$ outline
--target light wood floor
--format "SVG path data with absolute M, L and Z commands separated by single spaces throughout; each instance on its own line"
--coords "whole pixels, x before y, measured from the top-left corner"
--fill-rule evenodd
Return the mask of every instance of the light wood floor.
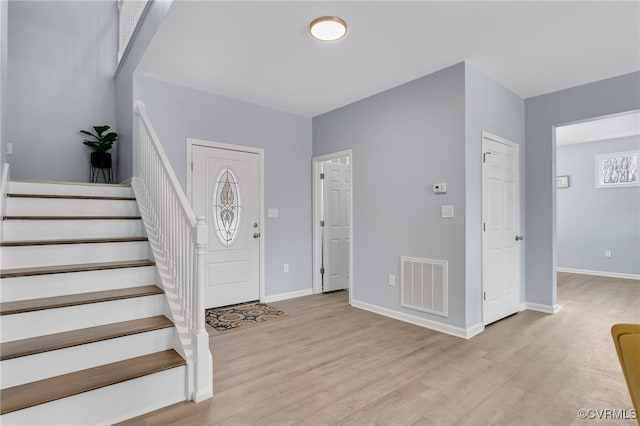
M 223 332 L 210 331 L 214 366 L 215 397 L 200 404 L 183 403 L 128 421 L 130 425 L 182 424 L 187 425 L 478 425 L 486 424 L 523 425 L 604 425 L 606 421 L 577 419 L 576 413 L 579 408 L 610 409 L 632 408 L 610 334 L 610 326 L 615 323 L 640 323 L 640 282 L 636 280 L 614 279 L 559 273 L 558 300 L 562 308 L 556 315 L 525 311 L 491 325 L 481 334 L 468 341 L 349 307 L 346 292 L 300 298 L 273 304 L 289 313 L 289 317 L 246 328 Z M 609 424 L 634 426 L 634 420 L 612 420 Z

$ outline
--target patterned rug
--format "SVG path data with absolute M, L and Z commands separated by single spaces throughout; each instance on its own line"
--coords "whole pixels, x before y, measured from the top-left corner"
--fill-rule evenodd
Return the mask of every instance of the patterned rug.
M 262 303 L 250 303 L 218 308 L 206 309 L 205 322 L 216 330 L 221 331 L 242 327 L 278 318 L 287 317 L 286 313 L 272 306 Z

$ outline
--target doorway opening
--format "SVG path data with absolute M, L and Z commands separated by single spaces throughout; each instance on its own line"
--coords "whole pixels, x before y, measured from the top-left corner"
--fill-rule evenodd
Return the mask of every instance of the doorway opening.
M 638 173 L 638 163 L 640 155 L 640 111 L 631 111 L 554 126 L 555 141 L 554 232 L 556 273 L 568 273 L 617 278 L 640 279 L 640 223 L 640 185 Z M 556 288 L 558 302 L 562 299 L 563 288 Z M 559 284 L 566 281 L 567 275 L 561 275 L 562 279 L 556 279 Z
M 313 294 L 342 290 L 349 290 L 349 303 L 351 303 L 353 280 L 352 268 L 353 262 L 353 248 L 352 203 L 353 185 L 352 181 L 353 161 L 351 149 L 313 158 Z

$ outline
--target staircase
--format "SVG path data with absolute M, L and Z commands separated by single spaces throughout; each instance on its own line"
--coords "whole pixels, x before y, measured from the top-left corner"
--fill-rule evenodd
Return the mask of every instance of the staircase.
M 129 186 L 10 181 L 8 186 L 0 249 L 0 372 L 0 423 L 4 425 L 101 424 L 117 422 L 188 398 L 187 369 L 185 359 L 175 350 L 181 346 L 160 281 L 133 192 Z

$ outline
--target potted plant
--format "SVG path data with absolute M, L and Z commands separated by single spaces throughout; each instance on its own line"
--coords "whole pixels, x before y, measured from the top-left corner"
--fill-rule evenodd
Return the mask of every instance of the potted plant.
M 93 126 L 95 133 L 85 130 L 80 130 L 80 132 L 92 138 L 92 140 L 85 139 L 83 143 L 88 146 L 94 151 L 91 154 L 91 166 L 94 168 L 112 168 L 111 154 L 106 151 L 112 148 L 113 143 L 117 140 L 118 134 L 114 132 L 105 133 L 111 128 L 107 125 L 102 126 Z

